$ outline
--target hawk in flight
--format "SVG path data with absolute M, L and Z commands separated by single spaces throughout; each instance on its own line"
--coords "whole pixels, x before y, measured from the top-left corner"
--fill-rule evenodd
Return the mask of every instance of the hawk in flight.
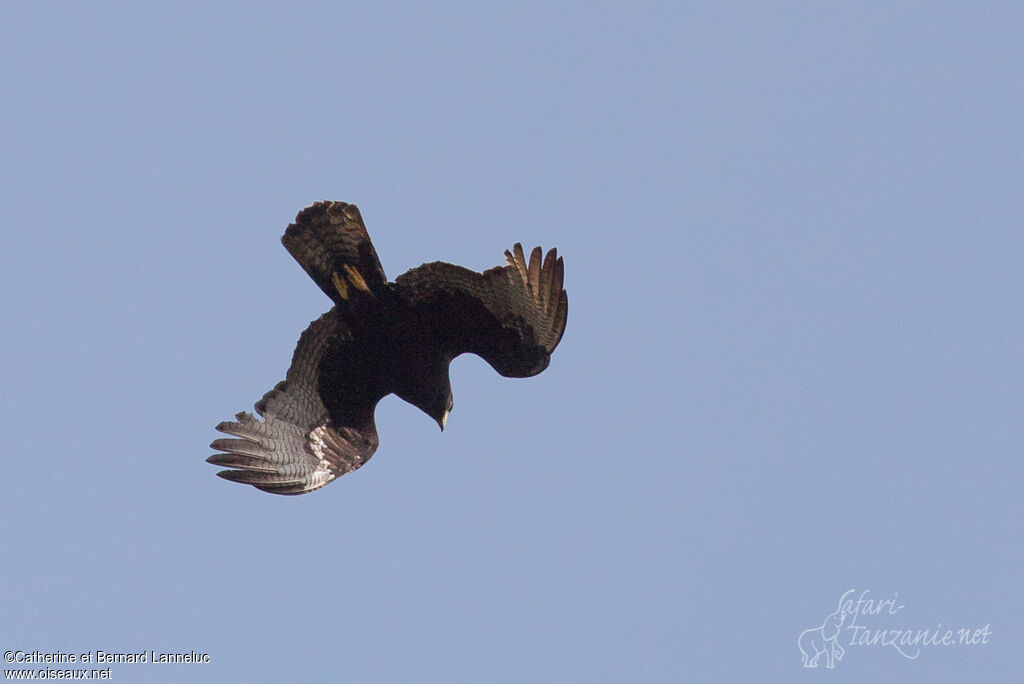
M 567 315 L 567 295 L 563 287 L 563 261 L 552 248 L 542 260 L 542 248 L 536 247 L 527 259 L 520 244 L 505 253 L 508 264 L 479 273 L 444 262 L 427 263 L 388 282 L 356 206 L 342 202 L 319 202 L 301 211 L 282 237 L 284 246 L 313 280 L 334 302 L 332 309 L 310 324 L 300 337 L 285 378 L 254 405 L 258 417 L 243 411 L 215 428 L 232 437 L 216 439 L 210 446 L 218 452 L 206 460 L 225 469 L 218 476 L 276 494 L 300 494 L 312 491 L 365 464 L 379 444 L 373 413 L 379 400 L 392 393 L 426 412 L 443 430 L 453 404 L 448 365 L 457 356 L 468 351 L 479 355 L 504 377 L 527 377 L 543 372 L 563 334 Z

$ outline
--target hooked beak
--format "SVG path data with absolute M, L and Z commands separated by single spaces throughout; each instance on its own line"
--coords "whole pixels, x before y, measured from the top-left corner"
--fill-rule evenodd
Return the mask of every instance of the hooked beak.
M 447 409 L 442 416 L 439 422 L 439 426 L 442 432 L 443 432 L 450 412 Z

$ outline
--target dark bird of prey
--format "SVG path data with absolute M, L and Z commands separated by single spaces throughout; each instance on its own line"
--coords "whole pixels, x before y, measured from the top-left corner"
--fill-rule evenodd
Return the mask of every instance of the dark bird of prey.
M 379 444 L 373 413 L 379 400 L 392 393 L 426 412 L 443 430 L 453 404 L 448 365 L 457 356 L 468 351 L 479 355 L 504 377 L 527 377 L 543 372 L 563 334 L 567 315 L 567 295 L 563 287 L 563 261 L 552 248 L 542 260 L 542 248 L 536 247 L 527 259 L 520 244 L 505 253 L 508 264 L 479 273 L 443 262 L 424 264 L 388 282 L 356 206 L 340 202 L 318 202 L 300 212 L 281 238 L 286 249 L 335 305 L 300 335 L 287 376 L 254 405 L 259 418 L 243 411 L 232 421 L 220 423 L 215 429 L 233 437 L 214 440 L 210 446 L 218 452 L 206 461 L 229 469 L 218 472 L 218 476 L 276 494 L 300 494 L 315 490 L 367 463 Z

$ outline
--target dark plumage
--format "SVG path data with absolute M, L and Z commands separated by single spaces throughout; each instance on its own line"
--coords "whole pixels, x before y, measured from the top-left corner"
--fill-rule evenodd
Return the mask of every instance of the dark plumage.
M 210 446 L 219 452 L 206 461 L 229 469 L 218 472 L 221 477 L 281 495 L 310 492 L 363 465 L 379 445 L 373 412 L 378 401 L 392 392 L 436 419 L 442 431 L 453 404 L 448 369 L 452 358 L 466 352 L 478 354 L 505 377 L 529 377 L 544 370 L 565 329 L 568 299 L 563 287 L 563 263 L 553 248 L 541 261 L 541 247 L 534 248 L 528 262 L 520 244 L 505 253 L 508 265 L 480 273 L 442 262 L 424 264 L 388 282 L 356 206 L 340 202 L 319 202 L 301 211 L 282 237 L 283 245 L 336 305 L 301 334 L 286 378 L 254 405 L 261 419 L 242 411 L 233 422 L 221 422 L 216 429 L 233 437 L 217 439 Z

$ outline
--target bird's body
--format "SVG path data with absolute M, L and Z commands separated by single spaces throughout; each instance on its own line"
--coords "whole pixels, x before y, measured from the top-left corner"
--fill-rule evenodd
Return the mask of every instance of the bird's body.
M 393 393 L 431 415 L 443 429 L 453 403 L 448 373 L 450 360 L 467 351 L 484 357 L 502 376 L 526 377 L 543 371 L 564 331 L 568 298 L 562 287 L 562 261 L 552 249 L 541 264 L 541 249 L 535 247 L 528 262 L 519 244 L 505 255 L 509 264 L 480 273 L 442 262 L 426 264 L 388 282 L 356 206 L 339 202 L 319 202 L 301 211 L 282 239 L 286 248 L 336 305 L 309 326 L 299 340 L 286 378 L 254 405 L 262 420 L 246 412 L 236 414 L 236 421 L 218 424 L 217 429 L 233 437 L 217 439 L 210 445 L 219 452 L 206 460 L 231 469 L 218 472 L 222 477 L 280 495 L 310 492 L 363 465 L 379 445 L 373 410 L 381 398 Z

